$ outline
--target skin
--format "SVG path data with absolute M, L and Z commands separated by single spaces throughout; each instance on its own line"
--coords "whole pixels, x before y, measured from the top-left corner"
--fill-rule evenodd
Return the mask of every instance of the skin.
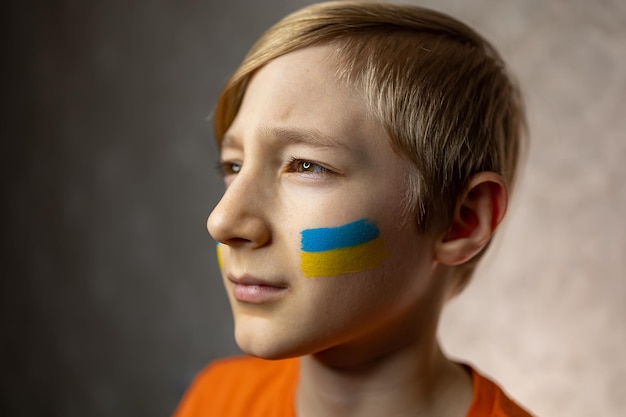
M 476 178 L 466 194 L 473 200 L 462 198 L 450 232 L 438 237 L 421 234 L 414 220 L 401 221 L 409 162 L 392 150 L 388 136 L 380 124 L 368 116 L 365 100 L 335 77 L 334 56 L 329 45 L 302 49 L 280 57 L 258 70 L 249 85 L 239 112 L 220 146 L 226 192 L 208 219 L 208 231 L 220 244 L 224 282 L 234 315 L 236 340 L 241 349 L 249 354 L 270 359 L 302 356 L 297 398 L 298 416 L 403 415 L 464 416 L 471 400 L 471 382 L 466 372 L 443 356 L 436 340 L 437 318 L 454 280 L 451 265 L 463 263 L 485 245 L 502 216 L 506 206 L 505 189 L 496 174 Z M 300 267 L 300 232 L 305 229 L 337 226 L 365 218 L 377 222 L 388 255 L 379 268 L 332 277 L 305 278 Z M 241 294 L 255 293 L 260 283 L 267 290 L 257 299 L 242 301 Z

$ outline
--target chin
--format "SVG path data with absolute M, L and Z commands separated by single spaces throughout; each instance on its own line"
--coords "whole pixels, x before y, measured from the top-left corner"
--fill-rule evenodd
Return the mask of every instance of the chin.
M 236 327 L 235 334 L 236 343 L 243 352 L 249 355 L 268 360 L 276 360 L 285 359 L 303 356 L 311 353 L 312 348 L 302 341 L 293 340 L 289 340 L 282 336 L 258 329 L 255 331 L 250 331 L 242 329 Z
M 296 353 L 292 350 L 284 347 L 280 347 L 275 343 L 266 344 L 264 343 L 251 343 L 237 340 L 237 344 L 244 353 L 259 358 L 269 360 L 278 360 L 291 358 L 301 356 L 300 354 Z

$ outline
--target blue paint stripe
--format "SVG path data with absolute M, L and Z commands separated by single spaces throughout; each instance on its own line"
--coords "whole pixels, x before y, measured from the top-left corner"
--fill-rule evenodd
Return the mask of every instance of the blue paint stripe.
M 301 242 L 301 250 L 307 252 L 320 252 L 354 246 L 376 239 L 380 234 L 379 230 L 374 221 L 366 219 L 362 219 L 338 227 L 328 228 L 307 229 L 301 232 L 302 237 Z

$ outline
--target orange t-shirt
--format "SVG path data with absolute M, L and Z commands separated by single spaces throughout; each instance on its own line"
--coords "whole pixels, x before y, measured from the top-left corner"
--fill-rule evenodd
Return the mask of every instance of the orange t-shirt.
M 297 359 L 270 361 L 247 357 L 220 360 L 209 365 L 197 376 L 172 417 L 295 417 L 295 406 L 294 401 L 299 367 Z M 466 417 L 532 417 L 529 413 L 508 398 L 500 388 L 468 366 L 473 382 L 474 397 Z

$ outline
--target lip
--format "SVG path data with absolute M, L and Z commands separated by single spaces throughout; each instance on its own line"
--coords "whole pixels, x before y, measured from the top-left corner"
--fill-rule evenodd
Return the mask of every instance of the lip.
M 247 303 L 256 304 L 262 304 L 276 301 L 284 297 L 288 292 L 288 287 L 284 284 L 272 282 L 247 275 L 239 277 L 230 275 L 226 278 L 233 284 L 233 294 L 236 300 Z

